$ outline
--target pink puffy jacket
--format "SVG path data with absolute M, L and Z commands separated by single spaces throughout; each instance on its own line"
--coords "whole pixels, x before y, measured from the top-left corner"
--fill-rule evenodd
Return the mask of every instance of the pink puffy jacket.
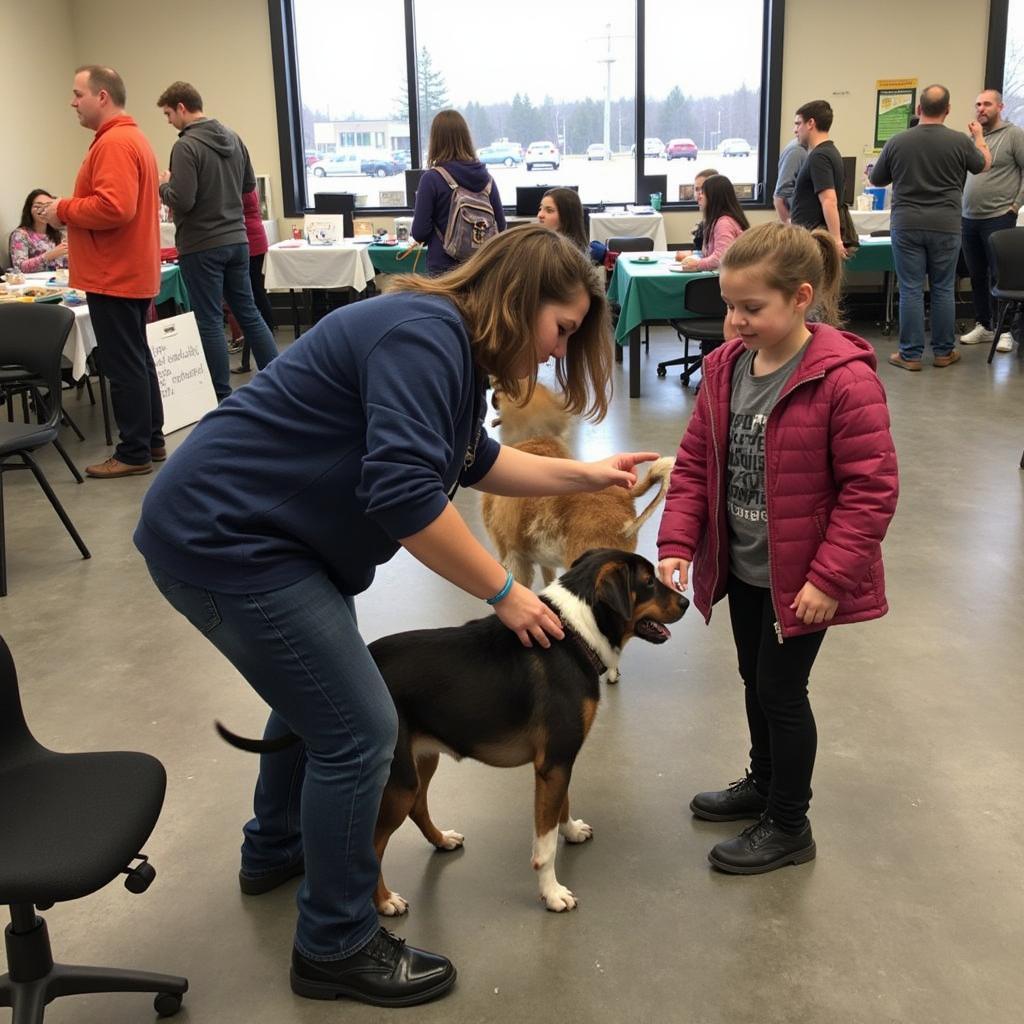
M 840 602 L 831 625 L 878 618 L 887 612 L 880 544 L 897 505 L 898 473 L 884 390 L 876 374 L 874 349 L 861 338 L 824 325 L 811 324 L 812 340 L 769 417 L 765 435 L 765 485 L 771 589 L 779 638 L 820 631 L 825 625 L 803 625 L 789 607 L 806 580 Z M 732 372 L 744 346 L 737 338 L 706 356 L 697 406 L 680 445 L 657 540 L 660 558 L 681 558 L 693 563 L 693 599 L 708 621 L 713 604 L 725 596 L 729 564 L 729 536 L 724 502 Z

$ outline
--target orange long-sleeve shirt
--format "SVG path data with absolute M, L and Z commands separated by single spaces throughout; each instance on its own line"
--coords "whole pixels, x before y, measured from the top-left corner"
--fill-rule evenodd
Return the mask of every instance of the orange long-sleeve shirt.
M 68 227 L 69 277 L 72 288 L 122 298 L 152 298 L 158 294 L 160 285 L 160 253 L 158 171 L 154 151 L 132 117 L 125 114 L 114 117 L 99 128 L 77 175 L 73 197 L 59 201 L 58 216 Z

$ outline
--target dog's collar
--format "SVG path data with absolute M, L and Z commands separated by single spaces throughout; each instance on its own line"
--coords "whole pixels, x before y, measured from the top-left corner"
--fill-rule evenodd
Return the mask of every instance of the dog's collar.
M 539 599 L 548 606 L 558 617 L 566 638 L 572 640 L 591 666 L 600 677 L 609 671 L 609 667 L 605 665 L 601 658 L 596 651 L 579 632 L 567 621 L 553 601 L 542 595 Z

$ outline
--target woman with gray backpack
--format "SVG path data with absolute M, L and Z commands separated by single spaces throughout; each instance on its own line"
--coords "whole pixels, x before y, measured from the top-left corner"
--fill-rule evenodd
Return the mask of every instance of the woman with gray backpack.
M 416 193 L 413 223 L 410 234 L 414 240 L 427 247 L 427 272 L 432 275 L 442 274 L 471 256 L 484 241 L 505 229 L 506 223 L 497 186 L 483 163 L 477 159 L 468 125 L 462 115 L 453 110 L 443 110 L 435 116 L 430 129 L 428 160 L 428 172 L 422 176 Z

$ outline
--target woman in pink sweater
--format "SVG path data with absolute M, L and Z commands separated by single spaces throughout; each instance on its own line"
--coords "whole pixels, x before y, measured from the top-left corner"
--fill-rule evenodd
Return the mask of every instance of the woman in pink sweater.
M 690 271 L 714 271 L 718 269 L 723 255 L 732 243 L 749 227 L 749 223 L 736 197 L 734 186 L 729 178 L 719 173 L 705 180 L 702 193 L 698 198 L 705 226 L 703 255 L 695 255 L 680 251 L 676 257 L 682 261 L 684 269 Z

